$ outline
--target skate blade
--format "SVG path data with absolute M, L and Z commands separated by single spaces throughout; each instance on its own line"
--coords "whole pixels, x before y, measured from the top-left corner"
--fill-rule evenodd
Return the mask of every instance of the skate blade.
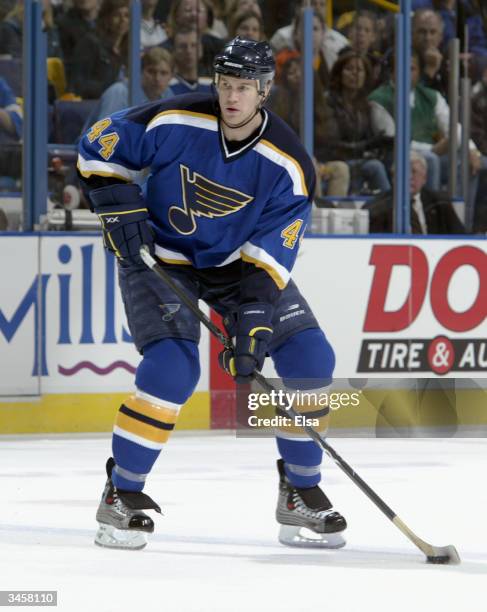
M 146 533 L 139 531 L 118 529 L 110 525 L 99 523 L 99 528 L 96 534 L 94 541 L 96 545 L 103 547 L 116 549 L 139 550 L 145 547 L 147 543 L 147 538 Z
M 326 534 L 317 533 L 304 527 L 289 525 L 281 525 L 278 538 L 280 543 L 289 546 L 308 548 L 320 548 L 337 549 L 342 547 L 347 543 L 341 533 L 324 533 Z

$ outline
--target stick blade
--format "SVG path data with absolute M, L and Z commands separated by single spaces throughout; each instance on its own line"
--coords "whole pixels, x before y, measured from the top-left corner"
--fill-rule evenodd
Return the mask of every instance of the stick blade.
M 450 545 L 442 547 L 432 547 L 432 554 L 427 554 L 427 563 L 436 564 L 444 564 L 457 565 L 461 563 L 461 560 L 457 550 L 453 545 Z

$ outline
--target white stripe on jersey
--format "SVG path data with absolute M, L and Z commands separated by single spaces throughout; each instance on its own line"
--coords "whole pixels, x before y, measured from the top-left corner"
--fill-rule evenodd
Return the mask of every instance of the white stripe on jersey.
M 190 260 L 182 254 L 178 252 L 170 250 L 171 249 L 164 248 L 156 244 L 155 247 L 155 254 L 162 259 L 166 261 L 173 262 L 178 262 L 190 264 Z
M 297 161 L 290 157 L 280 153 L 278 149 L 270 146 L 264 142 L 260 141 L 254 148 L 256 152 L 262 155 L 271 161 L 284 168 L 288 173 L 293 184 L 293 194 L 297 196 L 306 196 L 308 195 L 304 180 L 303 172 Z
M 118 164 L 96 160 L 85 160 L 79 153 L 78 158 L 78 169 L 83 176 L 88 177 L 92 174 L 103 176 L 111 176 L 121 178 L 133 182 L 140 176 L 140 171 L 131 170 Z
M 252 259 L 261 262 L 274 271 L 281 281 L 283 286 L 287 285 L 290 278 L 290 272 L 273 257 L 262 248 L 256 246 L 249 241 L 247 241 L 241 248 L 241 252 L 247 255 Z
M 149 123 L 146 129 L 146 132 L 161 125 L 181 125 L 195 127 L 217 132 L 218 128 L 217 118 L 200 113 L 194 113 L 187 111 L 182 111 L 174 110 L 172 111 L 164 111 L 155 116 Z

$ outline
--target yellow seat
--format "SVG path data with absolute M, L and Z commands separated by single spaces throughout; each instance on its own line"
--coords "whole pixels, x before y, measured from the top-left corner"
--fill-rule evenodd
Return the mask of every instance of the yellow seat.
M 64 94 L 66 90 L 66 79 L 64 65 L 63 61 L 59 58 L 55 57 L 47 58 L 47 78 L 54 86 L 57 98 L 61 98 Z

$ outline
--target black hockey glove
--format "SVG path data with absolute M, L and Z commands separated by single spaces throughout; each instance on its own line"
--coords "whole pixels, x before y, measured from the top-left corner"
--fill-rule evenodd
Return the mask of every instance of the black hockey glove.
M 152 229 L 148 223 L 149 214 L 139 186 L 134 184 L 129 185 L 115 184 L 96 189 L 90 192 L 89 196 L 92 203 L 94 212 L 98 215 L 102 226 L 104 246 L 118 258 L 122 260 L 137 264 L 143 264 L 139 254 L 139 249 L 143 244 L 147 245 L 152 254 L 154 250 L 154 238 Z
M 220 364 L 237 382 L 242 384 L 250 382 L 254 370 L 261 371 L 273 331 L 272 326 L 273 306 L 267 303 L 251 303 L 240 306 L 237 315 L 236 321 L 233 323 L 227 319 L 223 322 L 231 336 L 235 335 L 235 350 L 225 350 L 220 353 L 219 358 Z

